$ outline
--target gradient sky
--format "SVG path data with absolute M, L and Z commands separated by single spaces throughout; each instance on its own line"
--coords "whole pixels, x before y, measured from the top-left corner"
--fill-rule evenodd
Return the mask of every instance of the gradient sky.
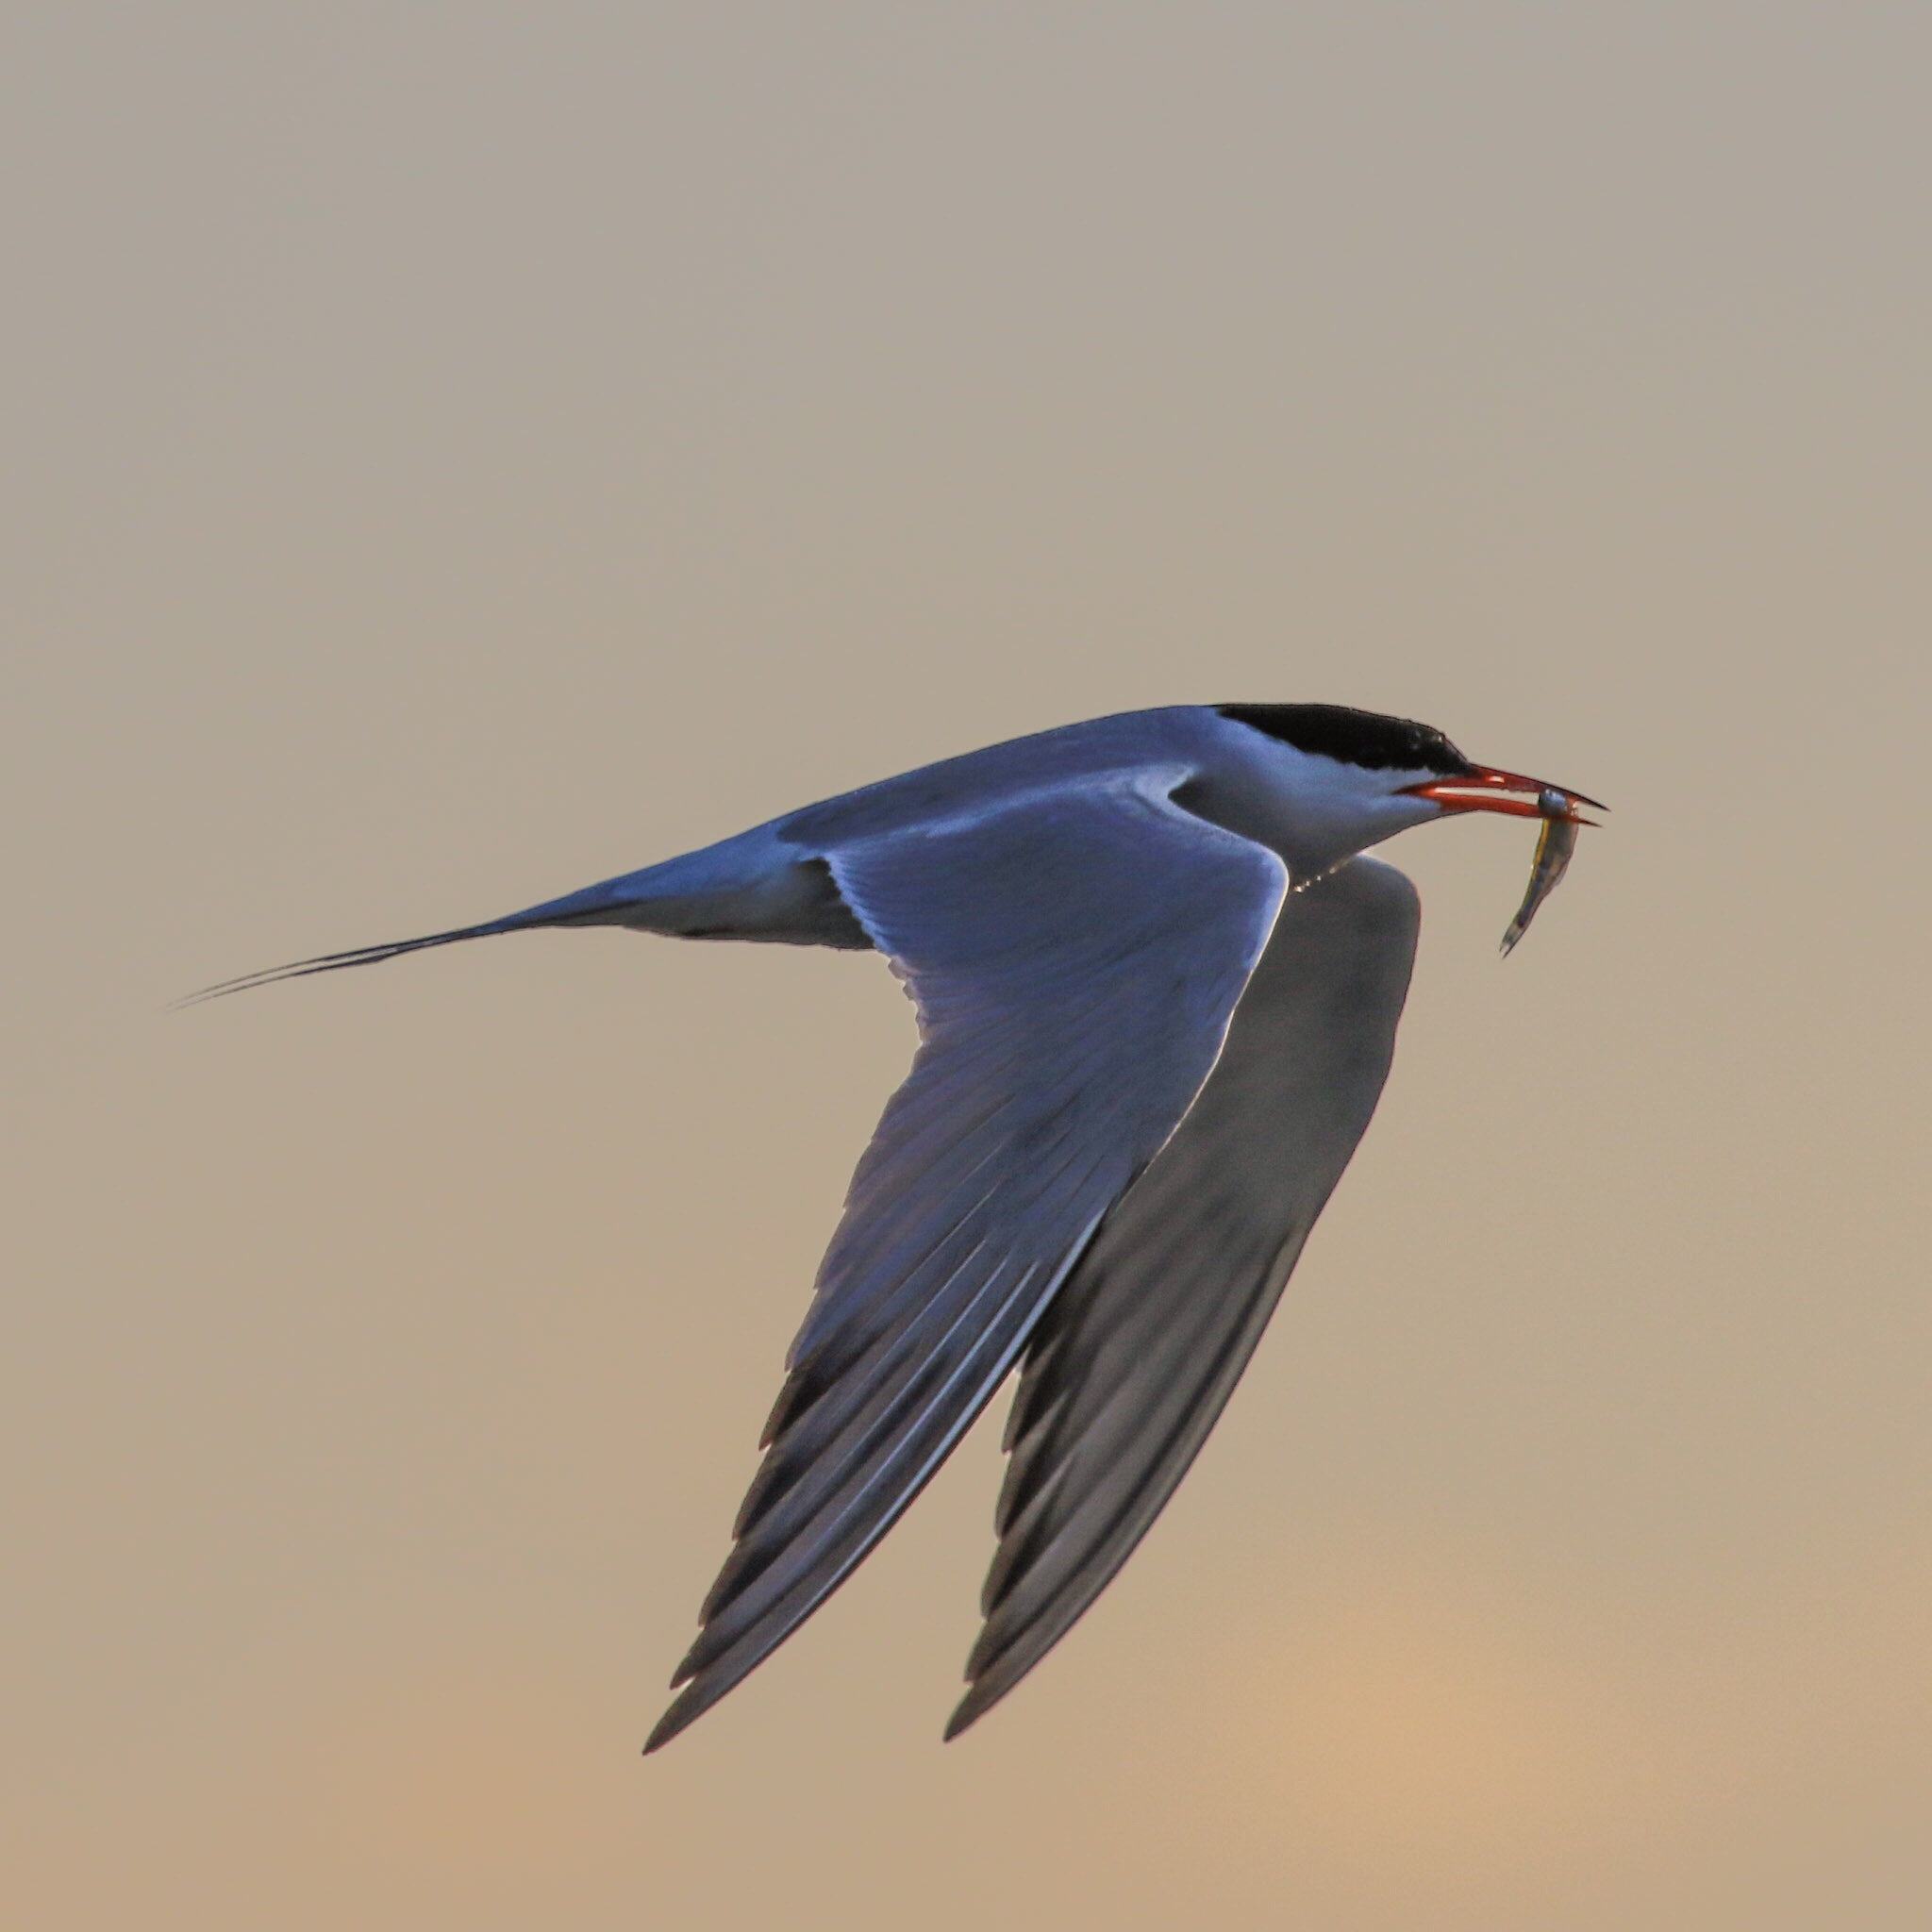
M 1890 1932 L 1932 1912 L 1932 1302 L 1927 1302 L 1925 753 L 1932 599 L 1932 12 L 1867 5 L 813 5 L 31 6 L 0 4 L 0 809 L 8 850 L 0 1314 L 0 1907 L 38 1932 L 618 1932 L 618 1927 L 1407 1932 Z M 833 1605 L 672 1750 L 637 1756 L 716 1564 L 846 1175 L 911 1046 L 911 1014 L 875 958 L 542 934 L 169 1014 L 169 997 L 274 960 L 491 916 L 926 759 L 1069 719 L 1156 702 L 1230 699 L 1344 701 L 1428 719 L 1477 758 L 1580 787 L 1616 808 L 1516 956 L 1496 960 L 1534 836 L 1502 821 L 1425 828 L 1388 849 L 1425 894 L 1419 973 L 1385 1103 L 1226 1418 L 1164 1520 L 1089 1620 L 991 1719 L 941 1748 L 991 1539 L 996 1414 Z

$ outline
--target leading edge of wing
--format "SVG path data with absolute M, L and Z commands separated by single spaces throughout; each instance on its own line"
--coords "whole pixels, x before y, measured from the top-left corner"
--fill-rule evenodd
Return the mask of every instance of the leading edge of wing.
M 826 853 L 842 895 L 905 981 L 918 1008 L 922 1044 L 858 1168 L 765 1435 L 767 1452 L 734 1528 L 735 1545 L 700 1613 L 700 1633 L 673 1683 L 683 1686 L 645 1746 L 656 1750 L 746 1675 L 841 1584 L 924 1485 L 999 1385 L 1098 1224 L 1170 1136 L 1206 1082 L 1282 902 L 1287 874 L 1275 854 L 1185 812 L 1167 795 L 1187 774 L 1141 771 L 1009 798 L 974 815 L 862 840 Z
M 1186 1474 L 1245 1368 L 1314 1223 L 1373 1115 L 1390 1063 L 1419 929 L 1418 897 L 1403 874 L 1360 858 L 1290 897 L 1235 1014 L 1215 1070 L 1172 1139 L 1103 1224 L 1030 1338 L 1008 1429 L 1008 1468 L 995 1519 L 1000 1542 L 983 1591 L 984 1626 L 966 1666 L 970 1687 L 945 1731 L 956 1737 L 1011 1690 L 1071 1628 L 1122 1567 Z

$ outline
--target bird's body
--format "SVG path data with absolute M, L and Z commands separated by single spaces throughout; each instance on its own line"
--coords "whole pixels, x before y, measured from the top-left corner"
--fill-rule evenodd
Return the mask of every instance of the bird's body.
M 1459 809 L 1550 815 L 1538 783 L 1474 765 L 1428 727 L 1334 706 L 1179 707 L 1101 719 L 977 751 L 808 807 L 711 846 L 478 925 L 300 963 L 210 991 L 362 963 L 471 938 L 538 927 L 608 924 L 679 936 L 874 947 L 888 956 L 920 1009 L 921 1047 L 857 1172 L 766 1432 L 766 1454 L 652 1747 L 664 1742 L 746 1674 L 838 1586 L 911 1501 L 1010 1371 L 1020 1370 L 995 1557 L 956 1732 L 1012 1687 L 1104 1589 L 1174 1491 L 1239 1377 L 1311 1227 L 1379 1098 L 1409 976 L 1419 908 L 1406 878 L 1357 853 L 1405 828 Z

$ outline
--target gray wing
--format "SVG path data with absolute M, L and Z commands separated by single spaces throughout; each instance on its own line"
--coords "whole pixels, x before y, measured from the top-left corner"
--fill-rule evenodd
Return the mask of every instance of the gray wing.
M 1166 1141 L 1207 1078 L 1282 901 L 1287 874 L 1274 854 L 1184 812 L 1167 795 L 1185 772 L 1104 778 L 1008 801 L 978 816 L 862 841 L 825 853 L 842 895 L 905 981 L 919 1008 L 921 1048 L 858 1169 L 765 1436 L 767 1453 L 738 1519 L 735 1546 L 700 1614 L 701 1632 L 673 1682 L 684 1685 L 645 1748 L 661 1745 L 744 1676 L 836 1588 L 916 1495 L 1008 1373 L 1041 1313 L 1103 1218 Z
M 1314 1222 L 1367 1126 L 1385 1080 L 1409 978 L 1420 917 L 1414 888 L 1394 869 L 1361 858 L 1289 898 L 1230 1025 L 1224 1052 L 1191 1113 L 1103 1226 L 1032 1334 L 1007 1434 L 1011 1459 L 995 1519 L 1000 1543 L 983 1592 L 984 1627 L 966 1667 L 971 1687 L 947 1727 L 956 1736 L 1013 1687 L 1068 1630 L 1117 1573 L 1182 1479 L 1245 1367 Z

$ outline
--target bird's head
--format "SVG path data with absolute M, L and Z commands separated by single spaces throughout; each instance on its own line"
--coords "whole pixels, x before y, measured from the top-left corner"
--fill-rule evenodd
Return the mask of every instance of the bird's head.
M 1597 802 L 1541 780 L 1470 761 L 1441 731 L 1414 721 L 1333 705 L 1223 705 L 1220 714 L 1275 741 L 1267 755 L 1269 785 L 1288 809 L 1283 828 L 1309 863 L 1327 865 L 1411 827 L 1443 816 L 1478 811 L 1590 824 L 1578 808 Z

